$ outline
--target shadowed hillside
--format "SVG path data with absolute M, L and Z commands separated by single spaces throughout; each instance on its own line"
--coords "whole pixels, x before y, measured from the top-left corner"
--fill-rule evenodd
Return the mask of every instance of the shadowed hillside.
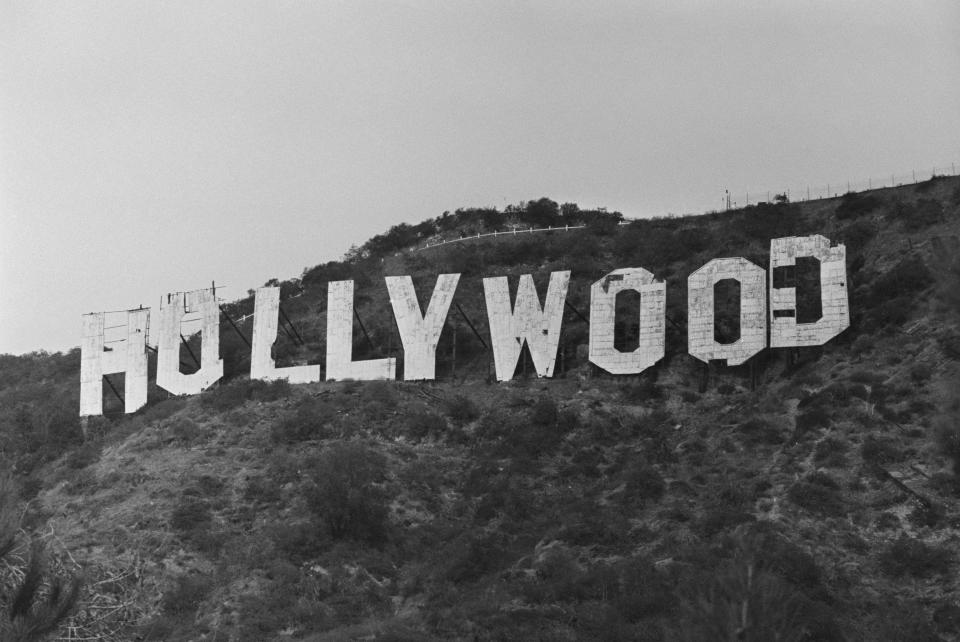
M 542 199 L 505 210 L 467 208 L 414 226 L 398 225 L 337 261 L 306 269 L 300 278 L 280 282 L 282 309 L 291 322 L 273 347 L 278 366 L 324 362 L 327 282 L 355 280 L 354 359 L 403 355 L 383 276 L 410 274 L 424 308 L 438 273 L 463 274 L 437 352 L 436 383 L 345 381 L 294 386 L 248 380 L 252 297 L 224 306 L 240 333 L 224 321 L 220 343 L 227 376 L 217 387 L 193 398 L 172 398 L 152 385 L 148 407 L 131 416 L 105 385 L 105 417 L 90 420 L 84 440 L 78 419 L 79 353 L 0 356 L 0 444 L 20 487 L 21 526 L 46 543 L 55 561 L 51 573 L 84 575 L 74 638 L 177 640 L 960 640 L 960 558 L 960 400 L 955 396 L 960 372 L 960 178 L 950 177 L 820 201 L 770 204 L 703 216 L 619 222 L 622 216 Z M 846 245 L 852 327 L 823 347 L 764 351 L 743 367 L 706 367 L 686 353 L 686 278 L 714 257 L 743 256 L 766 269 L 770 238 L 818 233 Z M 640 376 L 608 376 L 586 362 L 590 284 L 614 268 L 642 266 L 667 283 L 666 358 Z M 532 274 L 542 298 L 551 270 L 572 270 L 555 379 L 537 380 L 522 355 L 514 382 L 493 384 L 481 277 Z M 422 250 L 428 242 L 520 228 L 570 225 L 585 228 L 468 239 Z M 619 346 L 636 340 L 634 302 L 624 297 L 616 327 Z M 800 317 L 818 313 L 817 286 L 798 268 Z M 735 303 L 732 292 L 718 302 L 718 334 L 735 336 Z

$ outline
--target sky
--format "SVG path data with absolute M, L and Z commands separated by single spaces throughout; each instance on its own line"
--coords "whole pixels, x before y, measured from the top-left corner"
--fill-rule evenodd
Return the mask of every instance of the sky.
M 504 206 L 542 197 L 643 217 L 721 209 L 725 188 L 737 194 L 873 178 L 960 165 L 960 4 L 954 0 L 721 2 L 396 1 L 392 2 L 60 2 L 0 0 L 0 353 L 65 350 L 79 345 L 82 313 L 150 306 L 156 312 L 163 293 L 203 288 L 215 281 L 222 296 L 234 300 L 269 279 L 299 277 L 304 268 L 342 257 L 350 247 L 401 222 L 414 223 L 466 206 Z

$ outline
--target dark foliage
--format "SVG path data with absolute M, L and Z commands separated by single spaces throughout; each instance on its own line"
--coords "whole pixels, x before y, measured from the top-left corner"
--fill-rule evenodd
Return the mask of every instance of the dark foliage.
M 808 475 L 804 478 L 796 482 L 788 489 L 787 496 L 790 500 L 799 506 L 811 512 L 826 516 L 841 516 L 845 511 L 845 505 L 837 482 L 827 474 L 816 472 Z
M 920 540 L 901 535 L 898 539 L 882 550 L 878 557 L 878 562 L 882 571 L 893 577 L 901 577 L 907 575 L 915 577 L 927 577 L 934 574 L 949 572 L 953 558 L 951 551 L 947 548 L 933 545 L 929 545 Z
M 375 544 L 383 542 L 387 536 L 389 496 L 383 483 L 386 467 L 385 457 L 358 442 L 339 442 L 331 445 L 310 465 L 307 483 L 304 488 L 304 497 L 313 514 L 324 524 L 330 536 L 336 539 L 355 539 Z

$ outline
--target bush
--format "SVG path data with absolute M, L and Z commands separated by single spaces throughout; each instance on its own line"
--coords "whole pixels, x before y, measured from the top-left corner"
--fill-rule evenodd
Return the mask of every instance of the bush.
M 292 389 L 289 382 L 283 379 L 267 382 L 256 379 L 245 379 L 230 382 L 203 392 L 200 396 L 201 405 L 222 412 L 239 407 L 249 400 L 266 401 L 273 401 L 290 395 Z
M 429 437 L 439 437 L 444 435 L 448 431 L 448 427 L 446 419 L 425 406 L 421 407 L 415 408 L 405 414 L 402 423 L 402 428 L 405 434 L 415 439 L 423 439 Z
M 100 459 L 102 444 L 92 441 L 87 441 L 68 455 L 65 462 L 69 468 L 76 469 L 84 468 L 96 462 Z
M 903 219 L 904 230 L 912 232 L 917 231 L 938 223 L 942 221 L 944 216 L 944 210 L 942 204 L 938 201 L 931 199 L 920 199 L 911 207 L 902 209 L 897 212 Z
M 860 450 L 861 456 L 864 462 L 870 464 L 884 464 L 899 461 L 903 459 L 903 453 L 888 439 L 877 437 L 873 435 L 868 435 L 864 440 Z
M 846 462 L 845 454 L 849 449 L 849 444 L 844 440 L 834 437 L 827 437 L 819 442 L 814 451 L 814 463 L 821 466 L 838 468 L 844 466 Z
M 933 367 L 927 363 L 918 363 L 911 367 L 909 373 L 911 379 L 915 384 L 920 385 L 928 381 L 931 377 L 933 373 Z
M 765 419 L 754 417 L 742 423 L 738 428 L 739 432 L 743 435 L 746 440 L 753 443 L 762 444 L 777 445 L 783 443 L 784 437 L 780 429 Z
M 176 578 L 175 586 L 164 592 L 161 602 L 161 609 L 163 613 L 182 617 L 193 616 L 200 604 L 208 595 L 213 587 L 213 583 L 210 578 L 200 575 L 182 575 Z
M 463 395 L 455 395 L 444 401 L 445 411 L 454 422 L 461 425 L 472 421 L 476 419 L 480 416 L 480 410 L 475 402 L 471 399 Z
M 755 521 L 755 517 L 739 508 L 728 506 L 713 507 L 701 518 L 697 522 L 695 529 L 702 537 L 709 538 L 713 537 L 719 533 L 732 529 L 744 523 Z
M 882 204 L 881 200 L 874 195 L 851 192 L 847 192 L 842 198 L 835 212 L 835 217 L 839 220 L 845 220 L 861 216 L 879 208 Z
M 335 415 L 333 408 L 323 401 L 308 399 L 300 403 L 293 411 L 289 413 L 271 427 L 271 437 L 275 443 L 295 443 L 311 439 L 321 439 L 330 436 L 329 422 Z
M 953 556 L 948 548 L 929 545 L 920 540 L 910 538 L 902 534 L 897 540 L 889 545 L 880 553 L 878 560 L 881 571 L 890 576 L 898 578 L 907 575 L 915 577 L 927 577 L 936 573 L 948 573 Z
M 209 505 L 204 501 L 190 496 L 182 498 L 171 514 L 170 523 L 171 528 L 187 536 L 195 532 L 207 530 L 211 523 L 212 519 Z
M 558 419 L 558 410 L 556 402 L 550 396 L 540 396 L 534 403 L 530 411 L 529 416 L 530 421 L 536 426 L 543 427 L 555 427 Z
M 794 483 L 787 492 L 787 497 L 797 505 L 811 512 L 826 516 L 841 516 L 845 511 L 845 506 L 836 481 L 828 475 L 817 472 L 809 475 L 805 478 Z
M 796 423 L 795 438 L 799 438 L 809 432 L 829 427 L 831 423 L 830 417 L 827 411 L 821 407 L 812 407 L 796 416 Z
M 181 442 L 188 443 L 198 436 L 199 429 L 196 423 L 187 417 L 178 417 L 169 424 L 169 429 L 174 438 Z
M 384 476 L 387 461 L 383 456 L 363 445 L 353 442 L 332 444 L 312 465 L 307 486 L 304 493 L 307 504 L 312 511 L 325 525 L 331 537 L 335 539 L 354 539 L 376 544 L 385 540 L 388 522 L 388 495 L 380 483 Z
M 941 453 L 951 461 L 955 480 L 960 480 L 960 413 L 955 409 L 948 409 L 935 419 L 935 441 Z
M 639 461 L 634 461 L 625 472 L 625 480 L 624 501 L 631 504 L 636 503 L 643 504 L 647 502 L 655 503 L 660 500 L 664 493 L 666 485 L 662 475 L 653 467 Z

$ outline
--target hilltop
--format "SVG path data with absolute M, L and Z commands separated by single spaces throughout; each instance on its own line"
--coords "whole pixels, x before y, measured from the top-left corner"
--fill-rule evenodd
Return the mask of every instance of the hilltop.
M 353 278 L 356 284 L 355 359 L 403 355 L 382 276 L 410 274 L 423 307 L 438 273 L 463 274 L 437 353 L 437 382 L 332 382 L 293 386 L 248 380 L 251 297 L 224 306 L 240 331 L 220 327 L 226 378 L 196 398 L 173 398 L 152 386 L 147 408 L 126 417 L 113 393 L 105 389 L 106 417 L 90 421 L 83 440 L 78 413 L 79 353 L 0 356 L 0 440 L 23 502 L 21 525 L 45 541 L 59 572 L 83 572 L 85 583 L 73 638 L 179 640 L 720 640 L 960 640 L 957 573 L 960 535 L 960 404 L 954 395 L 960 372 L 960 177 L 938 177 L 922 183 L 800 203 L 773 203 L 699 216 L 629 221 L 616 212 L 588 211 L 542 199 L 508 209 L 464 209 L 412 226 L 398 225 L 336 261 L 306 269 L 298 279 L 274 281 L 294 331 L 281 333 L 273 350 L 279 366 L 323 362 L 327 281 Z M 707 368 L 686 354 L 686 278 L 713 257 L 742 256 L 767 268 L 770 238 L 811 234 L 846 244 L 852 326 L 824 347 L 764 351 L 747 366 Z M 585 354 L 590 283 L 620 267 L 645 267 L 667 283 L 667 356 L 642 376 L 612 377 L 587 364 Z M 572 270 L 555 379 L 530 379 L 523 356 L 513 382 L 492 383 L 481 277 L 532 274 L 542 298 L 551 270 Z M 636 339 L 625 297 L 616 332 L 623 347 Z M 720 333 L 734 332 L 730 300 L 718 303 Z M 818 289 L 811 283 L 797 313 L 816 313 Z M 524 234 L 528 226 L 565 228 Z

